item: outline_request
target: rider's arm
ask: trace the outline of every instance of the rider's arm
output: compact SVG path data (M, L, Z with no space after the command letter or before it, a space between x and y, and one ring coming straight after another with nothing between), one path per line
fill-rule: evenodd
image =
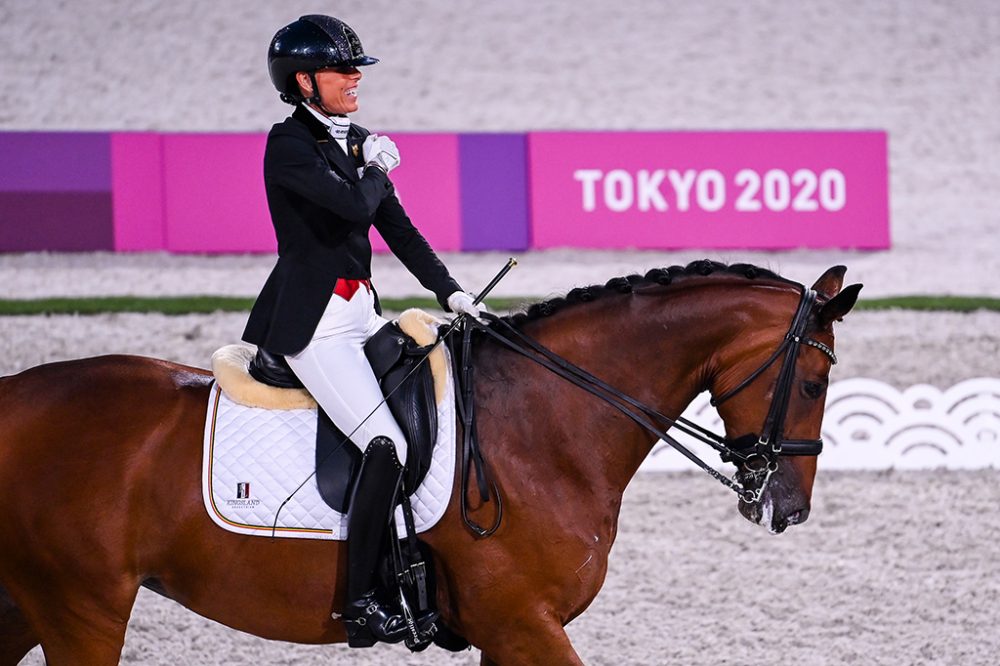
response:
M448 296L461 289L420 232L412 223L395 194L391 194L382 201L374 220L374 225L392 251L423 286L434 293L443 309L450 311L447 302Z

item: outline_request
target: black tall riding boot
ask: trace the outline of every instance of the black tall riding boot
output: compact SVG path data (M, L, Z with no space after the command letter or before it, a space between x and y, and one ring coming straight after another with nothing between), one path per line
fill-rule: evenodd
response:
M351 646L361 647L372 644L368 632L377 640L389 643L401 642L408 634L407 623L402 615L387 608L377 599L378 571L387 537L386 532L393 517L403 472L392 440L385 437L374 437L365 451L348 511L347 568L347 602L344 610Z

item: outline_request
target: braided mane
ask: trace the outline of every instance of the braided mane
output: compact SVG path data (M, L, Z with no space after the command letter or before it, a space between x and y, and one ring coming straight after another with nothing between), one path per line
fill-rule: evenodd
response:
M688 278L715 275L724 275L740 277L750 280L765 279L795 285L799 283L784 278L770 270L749 264L738 263L729 265L705 259L692 262L684 266L675 266L651 269L644 275L633 274L628 276L612 278L602 285L574 288L563 297L558 297L529 305L526 311L518 312L502 318L518 328L526 323L549 316L569 306L581 303L587 303L609 295L633 292L636 287L661 285L665 286Z

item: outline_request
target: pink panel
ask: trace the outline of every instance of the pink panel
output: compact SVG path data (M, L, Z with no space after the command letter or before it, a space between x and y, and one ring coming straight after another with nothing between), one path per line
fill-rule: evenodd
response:
M176 252L276 252L276 243L267 207L263 181L262 168L266 134L223 134L217 135L169 134L163 136L163 160L166 226L165 249Z
M389 134L400 150L401 165L390 174L399 197L412 221L425 237L436 251L457 251L461 249L461 229L459 187L458 134ZM386 251L388 247L373 228L371 235L373 247L376 251Z
M529 135L530 191L534 248L565 246L619 248L817 248L830 247L880 249L889 247L887 136L883 131L854 132L696 132L634 133L534 133Z
M165 240L162 165L162 135L154 133L112 133L111 138L111 177L114 238L114 249L120 251L153 251L163 249Z

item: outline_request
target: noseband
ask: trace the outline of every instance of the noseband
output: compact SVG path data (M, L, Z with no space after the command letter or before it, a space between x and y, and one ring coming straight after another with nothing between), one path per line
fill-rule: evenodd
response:
M710 431L682 417L672 418L614 388L593 375L556 354L498 317L487 313L482 316L491 326L467 317L467 334L474 327L508 348L543 366L566 380L598 397L665 442L739 495L742 501L749 504L759 502L771 475L776 470L779 456L816 456L822 451L822 440L790 440L783 437L798 353L803 344L819 349L835 364L837 360L833 350L820 342L804 336L817 296L814 291L804 288L790 327L782 342L768 359L735 387L710 402L716 406L730 399L752 383L781 357L782 363L776 387L760 434L750 434L731 440ZM672 426L715 449L724 462L732 462L740 468L732 480L711 467L656 424ZM472 395L471 385L463 389L470 400ZM467 362L471 364L471 354L466 354Z

